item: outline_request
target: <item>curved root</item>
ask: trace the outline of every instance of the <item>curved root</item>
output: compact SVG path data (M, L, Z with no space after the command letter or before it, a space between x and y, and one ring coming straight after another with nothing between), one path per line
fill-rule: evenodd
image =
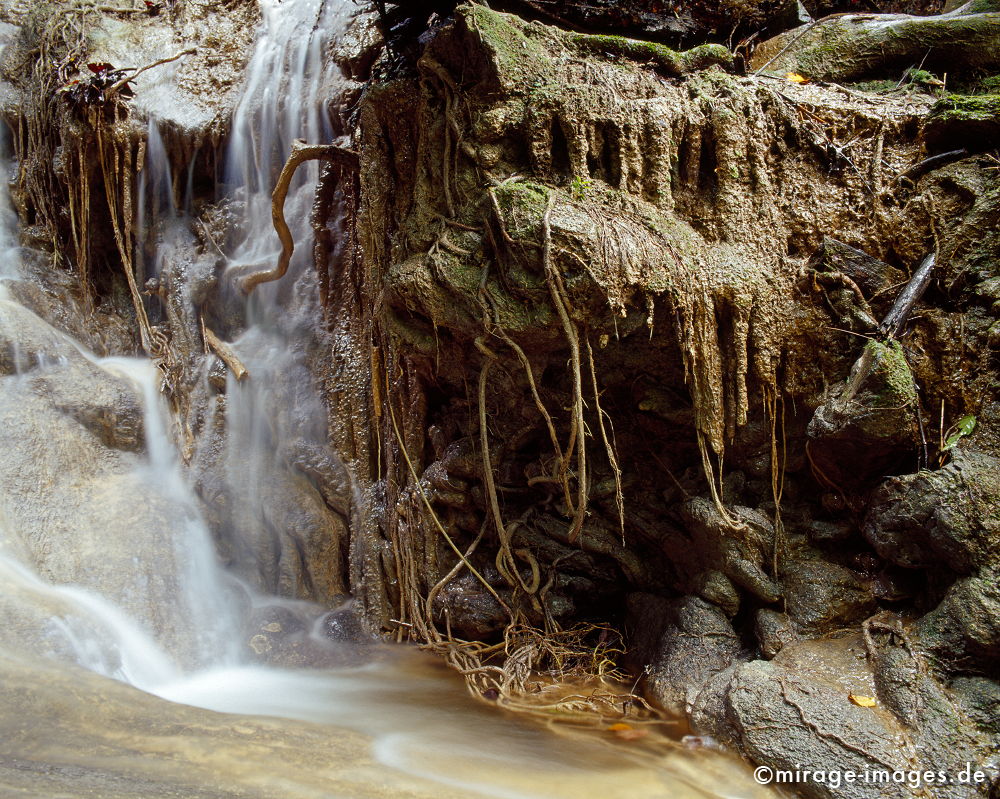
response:
M357 152L335 145L311 145L301 140L296 140L272 193L272 222L281 242L282 249L274 269L253 273L240 280L240 289L248 295L254 288L262 283L280 279L287 271L294 248L294 241L284 216L284 206L290 184L296 170L303 162L311 160L325 160L346 165L356 170L359 162Z

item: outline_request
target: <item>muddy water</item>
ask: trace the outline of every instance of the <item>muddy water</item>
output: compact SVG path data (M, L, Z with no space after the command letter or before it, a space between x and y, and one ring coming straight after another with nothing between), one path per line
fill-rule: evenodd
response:
M357 647L327 638L323 609L268 593L274 582L237 559L238 575L225 571L173 443L176 439L153 365L141 359L100 358L62 331L51 304L24 302L54 290L22 261L8 199L0 196L0 616L0 797L282 797L478 797L580 799L765 797L743 766L723 754L674 746L641 751L598 731L568 739L470 700L457 676L416 652L372 645ZM265 20L229 155L229 192L243 207L243 236L227 254L230 272L272 263L275 246L263 222L274 164L282 161L294 135L325 139L319 98L332 79L321 61L327 43L316 32L335 30L346 4L316 0L262 0ZM224 477L239 508L229 527L247 540L271 536L261 490L278 467L275 455L288 440L324 441L323 413L296 340L316 315L308 272L299 263L283 286L267 286L245 307L246 331L232 343L249 364L254 378L244 385L230 380ZM244 639L262 607L301 621L300 638L321 668L291 670L258 665ZM146 188L154 198L143 230L161 224L153 272L190 244L184 203L157 195L171 177L152 125ZM288 103L280 115L262 115L277 93L308 100ZM307 203L310 175L304 172L291 203Z

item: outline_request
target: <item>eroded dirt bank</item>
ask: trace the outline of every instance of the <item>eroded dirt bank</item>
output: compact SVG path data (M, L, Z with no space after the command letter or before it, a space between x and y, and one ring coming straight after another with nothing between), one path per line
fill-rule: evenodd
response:
M329 446L283 450L267 525L276 535L248 557L270 575L268 589L334 606L349 593L372 633L430 644L468 674L479 696L511 705L546 703L546 684L559 675L622 674L644 699L759 764L783 768L961 771L969 762L995 779L1000 660L1000 479L996 355L1000 306L996 64L986 55L935 63L895 85L910 59L908 19L834 18L764 46L752 57L688 39L683 51L463 4L390 53L381 52L375 15L363 14L333 55L345 72L333 121L360 166L343 159L323 168L312 211L314 275L303 284L321 304L303 345L329 410ZM232 500L217 486L226 365L202 345L203 325L232 342L244 325L221 281L233 216L214 194L228 95L250 42L226 39L226 70L199 61L186 68L183 90L210 97L203 114L164 120L164 138L193 198L197 237L164 282L148 287L123 238L136 179L107 183L111 158L128 177L149 137L139 99L80 119L45 95L7 109L21 158L19 208L34 244L46 243L79 278L94 312L127 318L165 370L187 459L212 519ZM925 21L949 48L993 40L1000 14L989 3ZM911 796L911 785L798 785L803 796ZM210 44L226 27L206 7L178 2L168 11ZM931 254L930 284L916 305L893 317L896 300ZM626 721L649 713L604 689L590 705ZM872 27L902 31L888 61L871 58ZM934 797L989 795L985 784L926 786ZM15 7L6 14L27 33L17 54L30 59L32 29ZM852 56L837 73L822 48L832 42ZM254 4L235 3L231 14L254 20ZM17 78L24 93L59 88ZM229 530L218 529L220 548L233 560ZM195 33L169 39L171 56ZM556 712L579 710L560 693ZM152 17L128 25L166 25Z

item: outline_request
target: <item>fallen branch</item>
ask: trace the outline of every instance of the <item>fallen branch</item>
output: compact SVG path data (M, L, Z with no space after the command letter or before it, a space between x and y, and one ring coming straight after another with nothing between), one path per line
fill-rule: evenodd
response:
M907 180L914 182L926 174L937 169L964 158L970 154L967 148L961 148L929 157L917 163L898 175L894 180L898 181Z
M922 296L929 284L936 259L935 253L931 253L924 259L907 284L898 296L892 308L877 328L877 336L883 343L888 344L897 339L901 334L911 311L916 303ZM854 374L844 394L843 401L848 402L854 398L869 376L875 364L875 351L867 347L858 363Z
M893 74L926 58L926 69L939 73L947 72L951 75L991 74L1000 68L1000 14L994 9L968 7L946 14L922 17L898 14L844 14L830 16L798 29L784 33L762 44L755 50L750 66L756 72L768 71L777 74L794 72L816 81L850 82L880 75Z
M204 341L212 351L216 353L231 371L239 382L249 376L249 372L229 344L218 338L202 321L202 329Z
M878 333L888 339L895 339L900 335L909 315L917 301L921 298L930 282L932 272L936 262L936 255L932 252L922 262L878 328Z
M240 287L244 293L249 293L259 284L280 279L287 271L294 248L294 241L284 216L284 205L294 173L303 162L311 160L323 160L342 163L353 168L357 168L359 156L357 152L335 145L311 145L301 140L296 140L272 193L272 222L282 245L282 250L274 269L254 273L244 277L240 283Z

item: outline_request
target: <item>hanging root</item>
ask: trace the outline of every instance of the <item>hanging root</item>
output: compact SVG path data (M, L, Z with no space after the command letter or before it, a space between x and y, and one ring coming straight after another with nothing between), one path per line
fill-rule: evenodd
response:
M296 170L303 162L311 160L325 160L342 164L354 170L359 166L358 154L354 151L335 145L310 145L301 140L297 140L293 143L291 152L280 174L272 195L272 222L281 242L282 248L277 264L273 269L257 272L244 277L240 283L241 290L248 294L257 286L263 283L277 280L284 276L287 271L294 248L294 241L284 216L284 205L291 182Z
M774 523L775 534L772 555L772 580L779 582L781 564L780 560L784 545L784 529L781 511L781 504L784 487L785 467L787 460L787 443L785 427L784 401L778 394L776 389L764 389L765 412L770 421L770 466L772 495L775 506ZM779 455L777 439L777 431L779 420L778 409L780 406L781 450Z
M97 118L98 110L90 109L90 121L95 131L99 159L114 236L140 328L142 346L147 353L153 356L164 356L166 342L159 336L154 336L136 281L132 256L133 248L133 223L131 178L133 173L132 152L128 134L115 127L106 130L102 120ZM109 165L106 149L109 143L114 163ZM105 137L109 132L111 137L110 143ZM117 183L120 176L122 183Z
M624 533L625 528L624 509L624 499L622 487L621 472L615 450L607 434L603 417L607 415L603 410L601 406L592 349L589 337L585 337L593 393L599 428L609 462L612 469L616 487L615 500L618 513L623 545L625 544ZM611 424L610 417L608 417L609 424ZM612 438L614 433L612 428Z
M430 515L435 527L458 557L507 613L511 614L510 608L482 575L472 564L458 547L441 522L429 500L406 448L397 422L392 404L388 403L391 419L397 442L407 464L411 476L426 509Z
M570 510L573 516L569 532L569 540L572 544L580 536L587 513L588 485L586 454L586 433L583 398L579 334L575 324L569 317L566 293L561 278L552 261L551 216L555 199L554 193L550 193L547 206L542 221L543 243L543 261L547 286L561 322L571 351L571 367L573 375L573 406L570 440L562 467L564 479L568 469L568 461L579 438L577 453L577 500L575 510L571 505Z

